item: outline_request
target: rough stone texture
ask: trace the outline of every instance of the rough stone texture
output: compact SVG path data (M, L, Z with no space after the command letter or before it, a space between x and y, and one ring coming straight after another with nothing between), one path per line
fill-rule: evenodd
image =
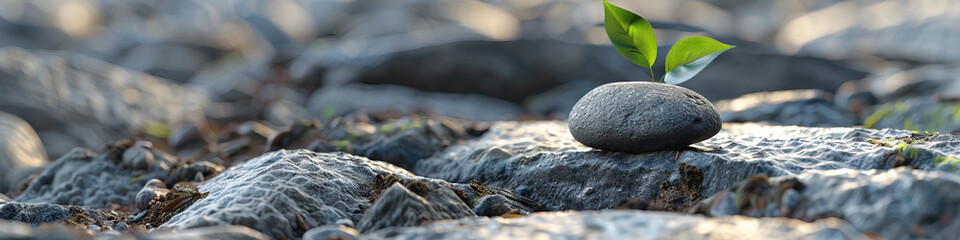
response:
M411 169L419 160L427 158L449 146L473 136L469 134L466 126L469 122L442 117L432 117L410 116L383 122L361 121L352 121L341 118L332 122L319 131L318 135L320 136L315 144L306 148L319 152L342 151L376 160L384 161L406 169Z
M429 221L453 219L475 215L467 205L451 190L440 184L424 181L408 183L410 189L399 183L395 183L381 195L374 204L367 209L358 224L357 229L362 232L368 232L389 227L397 227L416 226Z
M71 216L69 209L60 205L45 203L23 203L13 202L0 205L0 219L12 220L35 224L52 222L65 219Z
M947 133L960 133L960 101L947 102L937 101L929 97L916 97L908 99L879 105L868 111L863 115L864 127L869 128L890 128Z
M135 203L138 211L142 211L146 210L150 208L150 202L159 196L162 196L169 192L165 184L161 180L157 179L152 179L146 183L142 189L138 192L135 198Z
M419 227L405 228L390 228L363 235L364 239L533 239L538 238L561 239L769 239L773 240L788 239L865 239L867 238L840 219L826 219L810 223L797 220L778 218L750 218L738 216L708 218L701 216L661 212L608 210L595 212L563 212L537 213L527 217L517 218L490 218L482 217L440 222Z
M838 108L831 102L825 98L825 92L821 90L786 90L788 91L765 92L748 94L735 99L717 101L715 105L723 122L762 122L775 125L786 125L828 127L848 127L856 124L856 118L850 113Z
M571 111L569 121L570 133L579 141L585 145L602 150L633 153L657 151L671 149L680 149L694 143L702 141L713 136L720 130L721 124L720 117L710 102L695 92L685 88L661 83L637 82L622 82L602 85L592 90L580 99Z
M155 178L166 179L169 174L169 167L177 159L167 159L167 154L156 150L152 150L153 156L164 156L157 158L155 162L146 169L135 169L123 167L121 157L124 150L130 147L131 142L122 143L122 141L102 154L96 154L89 150L78 148L58 159L43 170L40 175L28 184L24 192L15 199L20 202L49 203L95 207L100 208L109 208L114 204L125 206L133 204L136 196L147 181Z
M542 203L546 210L589 209L613 208L623 197L647 201L655 197L662 182L679 180L678 162L684 162L702 170L704 184L699 195L708 196L731 187L741 180L756 174L779 176L795 174L810 170L848 169L887 169L904 164L924 169L950 169L953 163L947 159L960 157L960 138L954 135L938 135L926 137L925 141L913 141L909 144L896 139L912 138L913 132L889 129L879 130L844 128L773 127L750 124L729 124L716 136L683 151L665 151L640 154L631 154L597 151L580 144L572 138L563 122L498 122L484 135L460 145L449 147L443 152L419 162L414 172L422 176L463 183L475 178L489 186L505 188Z
M461 94L424 92L403 86L350 84L346 86L322 88L313 93L308 102L308 108L315 117L322 119L329 119L356 111L375 112L391 112L401 115L407 115L417 113L435 114L471 120L485 121L504 120L514 120L520 117L523 111L518 105L505 101L476 94Z
M923 238L940 239L951 238L960 235L960 178L957 174L939 171L920 171L905 167L888 170L854 170L846 169L808 172L795 176L787 176L770 179L771 184L755 181L718 194L706 202L711 204L709 212L714 215L744 214L753 217L782 217L805 218L834 214L838 214L860 231L873 232L890 239L908 239ZM748 202L766 202L765 206L747 205L746 209L737 206L736 202L745 202L747 198L752 199ZM795 192L789 185L795 185L795 178L803 185ZM730 191L745 192L742 196ZM744 186L753 190L743 190Z
M404 170L385 163L343 153L316 153L305 150L288 151L282 150L263 155L238 166L233 167L197 186L199 191L210 192L209 196L195 203L162 226L178 229L225 225L240 225L247 226L276 238L293 238L301 236L310 228L334 223L344 218L356 222L360 220L363 210L369 207L370 186L376 174L393 174L412 175Z
M183 120L203 117L202 111L209 100L204 92L183 87L162 79L114 66L105 62L75 53L44 51L29 51L17 48L2 48L0 52L0 93L0 110L19 116L31 124L39 133L51 157L59 157L77 146L96 148L125 136L132 136L150 121L173 125Z
M0 193L6 192L14 187L21 180L19 175L14 172L17 168L25 168L38 167L48 163L47 155L38 135L28 123L19 117L0 111L0 177Z

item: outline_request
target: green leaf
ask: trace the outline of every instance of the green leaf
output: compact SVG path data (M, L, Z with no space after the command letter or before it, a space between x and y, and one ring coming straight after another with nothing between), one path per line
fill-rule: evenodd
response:
M690 79L701 71L719 55L735 46L725 44L708 37L699 36L684 37L671 47L666 57L666 74L664 78L664 82L672 84L680 84Z
M651 68L656 58L657 52L657 44L652 26L644 19L638 15L603 0L605 15L604 26L612 44L619 53L634 63L641 66Z

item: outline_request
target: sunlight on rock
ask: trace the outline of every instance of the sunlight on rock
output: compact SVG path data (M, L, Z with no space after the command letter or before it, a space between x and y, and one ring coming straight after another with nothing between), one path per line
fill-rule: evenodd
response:
M736 99L718 101L715 105L718 111L741 111L761 105L766 104L773 104L780 103L802 99L811 98L819 95L823 95L823 92L818 90L797 90L793 91L763 92L748 94Z
M453 17L462 23L466 27L476 31L481 34L495 40L509 40L517 37L520 31L520 23L513 15L498 7L481 2L475 1L464 1L459 4L453 5L449 11L453 13Z
M302 40L306 40L315 34L314 31L315 27L312 20L309 12L296 2L290 1L274 1L269 8L269 18L275 23L287 34L293 39Z
M859 10L857 4L853 2L841 2L826 8L821 9L795 19L786 24L776 40L776 47L781 51L788 54L795 54L807 43L822 37L843 31L855 26L857 22L856 13Z
M75 37L88 37L94 35L99 25L99 14L96 9L87 2L82 0L74 0L62 3L58 9L58 23L61 29L68 34Z

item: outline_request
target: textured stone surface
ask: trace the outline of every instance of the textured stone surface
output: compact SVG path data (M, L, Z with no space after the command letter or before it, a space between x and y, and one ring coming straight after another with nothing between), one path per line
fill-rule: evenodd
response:
M2 48L0 52L0 103L0 110L17 115L29 122L39 133L51 157L59 157L74 147L100 148L104 144L134 135L150 121L173 125L183 120L203 117L203 109L209 101L205 92L182 87L166 80L118 67L105 62L76 53L34 50L30 51L17 48Z
M9 203L0 205L0 219L12 220L35 224L52 222L65 219L71 216L70 210L63 206L54 204L42 203Z
M502 120L514 120L520 117L522 110L518 105L501 100L492 98L477 94L458 94L425 92L401 86L352 84L347 86L322 88L313 93L308 103L308 108L315 117L322 119L329 119L356 111L375 112L390 112L402 115L418 113L435 114L471 120L485 121Z
M592 90L580 99L571 111L569 119L570 133L584 145L603 150L634 153L674 149L680 149L690 144L702 141L715 135L721 128L720 117L710 102L695 92L685 88L661 83L639 82L620 82L602 85Z
M468 133L468 126L469 122L442 117L432 117L410 116L382 122L364 121L353 121L345 119L338 119L319 131L319 139L313 144L307 148L318 152L341 151L385 162L410 170L419 160L427 158L449 146L474 136Z
M133 204L138 193L147 181L154 178L166 179L169 174L169 168L177 159L168 159L166 154L152 149L153 156L162 156L146 169L136 169L124 167L121 163L121 156L124 150L130 147L131 142L117 144L101 154L97 154L89 150L78 148L58 159L43 170L40 175L28 184L24 192L15 199L20 202L49 203L95 207L100 208L109 208L114 204L125 206Z
M789 90L785 91L765 92L748 94L735 99L717 101L716 108L724 122L762 122L775 125L786 125L828 127L848 127L857 124L855 116L837 107L831 102L825 98L825 92L821 90Z
M482 217L440 222L420 227L386 229L364 235L364 239L529 239L540 238L563 239L772 239L863 239L867 238L840 219L826 219L811 223L781 218L751 218L736 216L709 218L701 216L660 212L607 210L596 212L563 212L539 213L520 218L490 218Z
M162 226L180 229L225 225L243 225L277 238L293 238L302 236L304 232L313 227L335 223L339 220L346 219L356 222L360 220L364 209L369 207L370 185L377 174L394 174L413 175L399 168L385 163L343 153L316 153L305 150L288 151L282 150L263 155L238 166L233 167L198 186L199 191L210 192L209 196L195 203Z
M878 233L882 236L891 239L926 238L938 239L951 238L960 234L960 176L954 173L939 171L921 171L904 167L891 170L853 170L847 169L809 172L794 176L787 176L771 179L769 183L757 180L739 185L732 190L721 192L705 202L710 204L709 212L713 215L743 214L754 217L780 217L807 218L834 214L838 214L860 231ZM766 203L760 206L748 204L737 206L736 202ZM796 190L791 188L796 180L803 185ZM744 192L739 194L733 192Z
M382 194L370 208L365 210L364 214L357 226L357 231L368 232L389 227L397 227L416 226L429 221L453 219L475 215L466 204L459 198L455 192L440 184L424 181L408 182L409 188L399 183L395 183Z
M877 129L886 128L906 129L916 131L925 131L947 133L960 133L960 101L947 102L945 101L937 101L929 97L917 97L904 100L878 105L863 114L864 127Z
M847 169L885 169L907 165L929 170L942 169L950 170L953 163L947 159L960 157L960 138L954 135L916 136L910 131L889 129L879 130L844 128L772 127L749 124L730 124L715 137L694 145L694 149L631 154L597 151L576 142L568 132L564 122L498 122L484 135L460 145L449 147L445 151L418 163L414 171L418 175L455 182L467 182L475 178L490 186L505 188L542 203L547 210L588 209L613 208L623 197L648 201L657 195L661 182L678 180L678 163L683 162L700 169L703 174L703 184L699 195L708 196L731 187L743 179L756 174L779 176L801 173L810 170ZM898 140L907 138L926 139L909 143Z
M505 203L502 196L494 194L495 195L489 195L479 198L475 201L473 210L477 215L482 216L490 216L488 217L500 216L507 213L511 211L511 210Z
M13 171L19 168L27 168L38 167L49 163L46 152L39 137L32 127L24 120L16 116L0 111L0 193L4 193L11 189L21 180L19 174Z

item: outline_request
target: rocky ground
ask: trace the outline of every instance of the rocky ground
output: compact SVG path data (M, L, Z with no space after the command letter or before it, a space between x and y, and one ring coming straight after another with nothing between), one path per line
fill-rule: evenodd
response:
M598 88L602 84L650 75L623 60L595 31L603 13L595 1L205 1L92 1L6 1L0 12L0 108L0 238L27 239L491 239L950 239L960 235L960 64L960 53L949 44L960 35L935 33L951 27L959 6L948 1L903 0L853 1L817 0L793 7L758 1L699 1L654 5L675 17L648 12L660 39L671 42L686 34L708 32L739 47L724 54L681 90L668 87ZM867 13L843 22L850 26L815 38L796 38L804 25L821 25L823 13L853 16L861 9ZM917 8L918 21L879 21L892 10ZM499 24L494 28L473 21L477 15ZM700 14L684 14L687 8L700 9ZM654 102L635 105L604 102Z

